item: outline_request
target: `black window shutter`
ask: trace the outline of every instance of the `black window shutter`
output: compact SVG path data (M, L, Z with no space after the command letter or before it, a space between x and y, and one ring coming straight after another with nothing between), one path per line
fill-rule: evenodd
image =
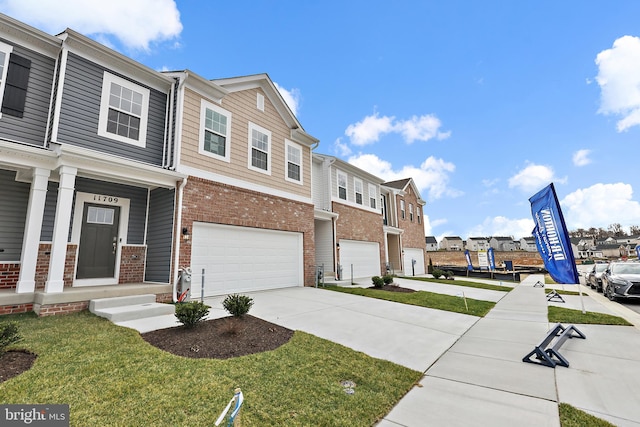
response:
M31 64L30 60L11 53L10 56L5 87L5 91L2 103L1 113L22 118L24 111Z

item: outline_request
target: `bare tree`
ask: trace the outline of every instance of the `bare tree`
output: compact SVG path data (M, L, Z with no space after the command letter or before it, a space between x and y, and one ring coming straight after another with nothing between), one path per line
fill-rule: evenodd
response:
M630 226L629 228L630 232L629 230L630 235L640 235L640 226Z
M624 234L621 224L617 223L613 223L608 226L608 230L613 236L618 237L623 236Z

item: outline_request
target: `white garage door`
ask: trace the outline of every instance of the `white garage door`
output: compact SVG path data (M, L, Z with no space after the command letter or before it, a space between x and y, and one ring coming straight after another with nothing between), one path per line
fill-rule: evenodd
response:
M404 248L404 274L407 276L413 275L411 274L420 275L425 274L424 251L419 248ZM416 261L412 271L412 259Z
M340 240L340 263L342 267L342 279L351 279L351 267L353 264L353 278L361 278L381 275L380 266L380 257L379 244L376 242L368 242L348 240Z
M201 271L205 268L204 296L211 296L295 286L302 286L304 281L303 240L302 233L267 230L245 227L193 222L191 264L193 273L191 291L192 299L201 295Z

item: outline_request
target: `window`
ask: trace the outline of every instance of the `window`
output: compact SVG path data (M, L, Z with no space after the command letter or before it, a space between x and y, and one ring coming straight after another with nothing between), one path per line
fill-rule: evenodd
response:
M109 225L113 225L114 219L114 214L115 210L112 208L105 208L93 206L89 206L87 212L87 223L102 224Z
M8 71L9 65L9 61L10 57L13 47L9 45L0 42L0 96L3 96L5 92L6 82ZM4 99L2 103L4 106Z
M2 79L0 86L1 93L3 94L1 112L7 115L22 118L24 113L28 83L30 74L31 62L29 59L21 57L11 52L11 45L7 51L0 50L0 64L2 68L0 74Z
M200 153L228 162L230 161L230 147L231 125L231 113L205 100L201 100L201 106L200 125L199 148Z
M337 172L338 196L340 199L347 200L347 175L342 172L338 171Z
M249 122L249 168L262 173L270 174L271 156L270 157L271 137L271 132L259 126Z
M421 207L419 206L416 207L417 220L418 224L421 224Z
M376 209L377 191L376 186L371 184L368 185L369 197L369 202L370 206L372 209Z
M288 140L285 140L286 153L287 157L287 168L285 178L287 181L291 181L302 185L302 150L300 146Z
M354 179L354 184L355 200L357 204L362 204L363 202L363 185L362 181L358 179Z
M401 218L404 219L405 219L405 201L403 200L400 201L401 209Z
M410 221L413 222L414 215L413 208L413 204L410 203L409 206L409 213Z
M146 133L150 90L109 73L105 72L103 76L103 82L100 114L98 128L98 135L122 142L128 143L142 147L146 146Z

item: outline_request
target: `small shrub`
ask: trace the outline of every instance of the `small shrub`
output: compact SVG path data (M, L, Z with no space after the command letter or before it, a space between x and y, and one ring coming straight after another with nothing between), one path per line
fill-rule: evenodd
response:
M10 345L18 342L22 340L22 336L19 334L18 327L18 322L11 321L0 324L0 356L6 352L6 348Z
M383 287L385 282L384 281L382 277L378 276L373 276L372 279L373 284L375 288L381 288Z
M432 274L435 279L439 279L441 277L445 275L445 273L443 270L439 269L434 269L432 273Z
M446 278L448 279L452 279L454 278L454 274L453 271L449 270L448 269L445 273Z
M391 284L393 281L393 276L389 274L385 275L382 278L385 285Z
M191 328L195 326L207 316L210 307L199 301L191 301L175 304L175 315L180 323L186 327Z
M249 312L250 309L254 303L252 298L245 295L231 294L226 297L222 303L223 306L228 313L235 317L241 317Z

